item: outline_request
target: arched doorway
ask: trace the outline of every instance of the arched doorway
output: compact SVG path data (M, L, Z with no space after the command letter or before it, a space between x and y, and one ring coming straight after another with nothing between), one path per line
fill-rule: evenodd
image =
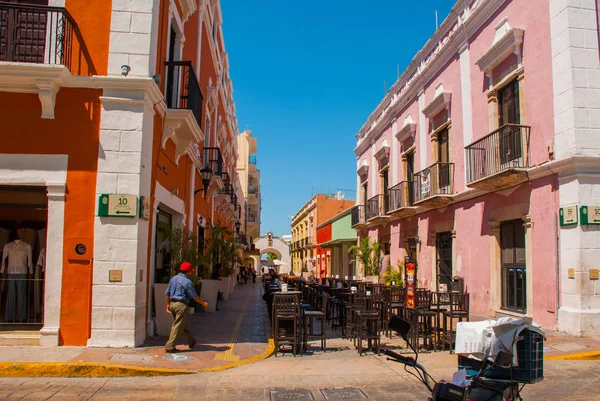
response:
M289 250L289 245L279 237L276 237L269 233L267 235L256 239L255 244L255 248L260 250L261 261L262 260L262 256L271 253L277 257L273 264L277 272L285 274L291 272L291 260Z

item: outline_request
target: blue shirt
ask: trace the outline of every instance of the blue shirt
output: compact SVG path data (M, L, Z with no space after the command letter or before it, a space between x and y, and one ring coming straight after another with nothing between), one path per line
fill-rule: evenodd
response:
M170 279L165 295L169 296L171 301L182 302L189 304L190 300L198 296L194 288L190 279L186 277L185 273L180 273Z

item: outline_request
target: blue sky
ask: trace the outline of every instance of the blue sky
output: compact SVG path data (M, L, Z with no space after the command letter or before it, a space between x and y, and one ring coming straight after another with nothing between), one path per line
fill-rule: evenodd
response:
M301 0L222 0L223 26L226 49L228 53L240 132L249 128L258 139L257 165L261 172L262 208L261 234L271 231L278 236L290 233L290 219L315 193L340 189L356 190L356 176L355 135L384 95L384 84L388 88L396 81L398 65L401 73L409 64L413 57L435 31L435 10L438 10L440 24L450 11L454 0L429 0L421 2L402 0Z

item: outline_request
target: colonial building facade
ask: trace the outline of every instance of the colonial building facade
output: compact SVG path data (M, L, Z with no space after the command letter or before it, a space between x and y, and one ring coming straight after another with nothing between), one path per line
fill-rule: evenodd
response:
M292 271L298 274L302 272L312 273L318 277L323 273L317 270L317 254L322 251L317 244L317 226L341 212L347 209L355 203L353 200L344 199L344 195L340 192L336 194L319 194L315 195L293 216L291 225L292 233L291 253L292 257Z
M471 313L487 316L530 316L543 326L580 334L592 333L600 327L600 287L597 278L600 243L591 216L600 204L600 101L597 2L579 2L575 5L553 0L459 0L443 23L416 56L357 134L357 200L351 223L361 237L368 236L382 242L384 253L392 266L409 259L417 261L418 286L433 289L450 288L456 276L464 278L464 289L471 294Z
M43 345L138 346L155 331L155 320L154 285L169 279L169 261L164 247L169 229L182 227L199 236L199 248L210 224L222 224L233 230L242 215L237 206L246 204L237 191L237 124L219 0L177 0L133 1L33 0L4 2L0 7L2 37L0 59L0 115L4 124L0 161L0 227L7 232L4 243L17 239L30 243L33 258L45 254L45 261L34 263L35 283L22 292L0 295L29 305L18 323L3 306L0 318L2 330L26 327L40 336L38 342Z

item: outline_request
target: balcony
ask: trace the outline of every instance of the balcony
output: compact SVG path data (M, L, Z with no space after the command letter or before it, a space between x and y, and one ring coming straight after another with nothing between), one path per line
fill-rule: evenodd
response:
M514 186L527 181L528 177L527 170L529 166L528 147L531 127L512 124L506 124L483 138L466 147L467 169L467 186L483 190L494 191Z
M414 205L432 208L438 208L443 207L452 202L454 191L453 185L454 167L454 163L446 163L438 162L423 170L415 174L413 183L415 200Z
M388 215L398 218L403 218L411 216L415 214L417 208L413 206L414 202L414 183L411 181L403 181L389 189L389 208Z
M167 108L164 124L162 147L166 146L167 139L171 139L176 144L176 162L187 150L189 145L201 142L204 138L201 128L202 116L202 106L203 96L199 85L191 61L165 61L166 71L165 101Z
M256 222L256 218L252 215L248 215L247 221L250 223L254 223Z
M366 210L365 205L358 205L353 207L351 211L351 227L358 230L366 228L367 224L366 215Z
M0 2L0 90L8 92L38 93L42 107L42 118L54 118L54 108L57 94L61 86L67 84L72 75L97 75L76 23L73 18L65 8L28 4Z
M203 167L207 167L211 169L212 175L210 183L207 192L209 197L210 196L220 191L225 189L225 183L224 178L229 181L227 173L223 171L223 160L220 149L215 147L204 147L203 162Z
M390 216L386 215L389 209L389 198L387 194L380 194L371 198L367 201L366 214L366 219L368 223L377 224L386 222L390 220Z

